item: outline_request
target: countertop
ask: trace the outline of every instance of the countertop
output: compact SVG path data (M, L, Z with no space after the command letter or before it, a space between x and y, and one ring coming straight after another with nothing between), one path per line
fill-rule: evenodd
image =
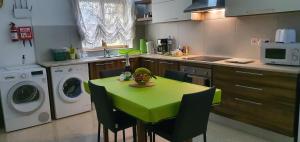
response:
M300 67L287 66L277 65L267 65L262 63L258 60L254 60L254 62L246 64L243 64L229 63L224 60L221 61L211 62L200 61L188 60L185 58L199 56L201 55L192 55L180 57L165 56L161 55L153 54L144 54L142 55L130 56L130 58L134 58L141 57L155 59L169 60L174 61L187 62L212 65L216 65L232 67L238 67L250 69L256 69L260 70L273 71L287 73L299 74L300 72ZM55 61L43 62L39 63L41 66L46 67L64 66L69 65L80 64L96 62L103 61L108 61L124 59L126 58L124 57L103 58L99 57L88 57L86 58L74 60L60 61Z

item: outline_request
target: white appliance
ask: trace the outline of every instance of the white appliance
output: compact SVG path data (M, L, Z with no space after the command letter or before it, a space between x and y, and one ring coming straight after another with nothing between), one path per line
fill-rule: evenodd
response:
M90 95L84 91L83 82L84 81L89 80L89 77L88 64L80 64L78 65L61 66L55 67L51 67L52 89L52 93L54 109L55 118L57 119L77 114L91 110L91 102Z
M280 43L295 43L296 41L296 30L294 29L278 29L276 32L275 38L275 42Z
M278 43L262 43L261 46L261 62L267 64L289 65L294 66L299 66L300 64L300 43L292 43L288 44Z
M45 69L39 66L35 65L28 65L30 66L9 67L0 69L0 81L1 103L5 127L5 131L8 132L50 122L51 118L49 98L47 80L47 75Z

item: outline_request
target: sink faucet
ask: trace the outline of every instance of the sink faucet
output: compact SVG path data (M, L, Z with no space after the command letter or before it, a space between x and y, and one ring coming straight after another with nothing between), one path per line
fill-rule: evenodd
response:
M105 48L104 49L104 57L111 57L110 52L111 51Z

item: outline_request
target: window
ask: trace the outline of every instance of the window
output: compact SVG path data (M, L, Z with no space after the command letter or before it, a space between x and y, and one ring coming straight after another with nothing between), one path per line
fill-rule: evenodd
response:
M109 45L126 45L130 46L134 37L135 30L134 25L135 18L134 9L134 0L75 0L76 16L79 29L80 33L82 37L82 44L84 48L93 48L102 46L102 40Z

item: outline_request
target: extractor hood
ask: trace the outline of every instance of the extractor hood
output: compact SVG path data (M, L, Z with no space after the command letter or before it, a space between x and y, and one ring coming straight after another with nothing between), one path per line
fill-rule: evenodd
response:
M183 11L186 12L198 12L207 11L213 9L217 9L226 7L225 6L225 0L193 0L193 1L192 5L191 5Z

